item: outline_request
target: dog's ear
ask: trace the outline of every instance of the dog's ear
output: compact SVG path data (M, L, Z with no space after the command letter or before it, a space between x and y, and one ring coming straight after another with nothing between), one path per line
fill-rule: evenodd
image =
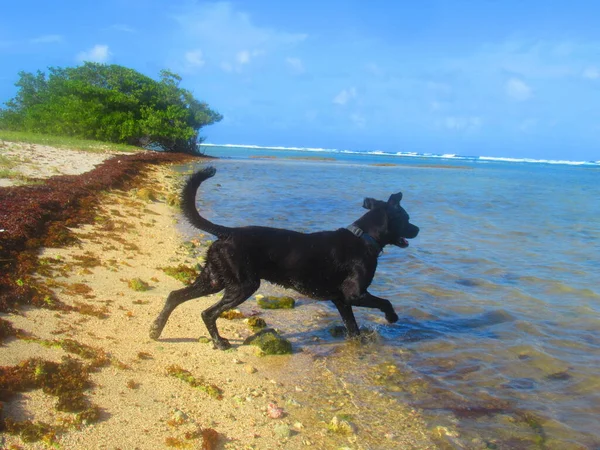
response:
M393 193L390 197L388 201L388 204L393 206L395 205L399 205L400 202L403 196L401 192L398 193L394 194Z
M365 198L363 202L363 208L368 209L372 209L376 206L377 200L376 200L372 198Z

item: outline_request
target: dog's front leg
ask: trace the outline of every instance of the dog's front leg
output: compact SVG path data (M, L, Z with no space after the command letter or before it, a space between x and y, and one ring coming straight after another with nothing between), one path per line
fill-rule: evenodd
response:
M353 313L351 305L348 304L342 299L333 300L333 302L341 316L347 331L349 337L355 337L360 335L360 331Z
M394 323L398 321L398 316L389 300L377 297L366 291L358 296L352 297L347 299L347 302L351 305L363 307L374 308L381 310L385 314L386 320L390 323Z

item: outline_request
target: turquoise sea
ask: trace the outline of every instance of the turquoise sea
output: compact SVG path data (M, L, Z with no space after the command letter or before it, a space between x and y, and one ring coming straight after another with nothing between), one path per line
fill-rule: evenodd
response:
M375 329L381 340L378 350L361 355L360 361L339 351L328 356L344 362L331 367L352 383L371 383L386 396L420 408L430 424L452 426L460 431L460 448L530 448L551 449L600 448L600 162L542 161L436 155L396 154L272 148L205 146L205 152L216 157L217 176L201 187L201 211L211 220L228 226L261 225L288 228L306 232L345 227L365 212L361 207L364 196L385 199L393 192L404 192L402 203L422 232L406 249L386 248L370 291L391 301L402 319L394 325L384 324L378 311L355 308L359 324ZM324 326L294 329L309 341L315 334L326 343L342 341L327 334ZM367 374L368 368L391 365L398 369L374 378ZM326 321L342 324L334 315Z

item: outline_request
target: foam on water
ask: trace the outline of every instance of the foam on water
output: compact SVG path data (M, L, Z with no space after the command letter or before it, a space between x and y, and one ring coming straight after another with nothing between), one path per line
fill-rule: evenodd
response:
M489 156L468 156L453 154L420 153L407 151L401 152L387 152L379 150L352 150L300 147L265 146L230 144L219 144L203 143L202 146L207 147L215 147L239 149L262 150L294 151L307 152L316 152L336 154L367 155L394 157L430 158L435 159L451 159L469 161L479 161L484 162L488 161L497 162L526 163L567 165L584 166L600 166L600 161L582 161L560 160L535 159L531 158L513 158Z

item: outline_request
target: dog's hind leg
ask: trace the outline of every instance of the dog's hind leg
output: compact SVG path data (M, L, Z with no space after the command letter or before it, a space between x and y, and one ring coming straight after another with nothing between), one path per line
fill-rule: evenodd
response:
M342 299L337 299L333 301L341 316L347 331L349 337L355 337L360 335L359 328L352 310L352 306L348 304Z
M150 333L150 338L155 340L159 338L167 322L169 317L175 308L184 302L221 291L224 287L221 283L211 279L210 275L210 271L205 268L192 285L171 292L168 297L163 308L151 326Z
M232 347L228 340L220 336L216 325L216 321L222 312L234 308L242 303L250 297L260 287L260 280L247 280L239 285L227 286L222 299L217 303L202 312L202 318L213 341L215 348L225 350Z

